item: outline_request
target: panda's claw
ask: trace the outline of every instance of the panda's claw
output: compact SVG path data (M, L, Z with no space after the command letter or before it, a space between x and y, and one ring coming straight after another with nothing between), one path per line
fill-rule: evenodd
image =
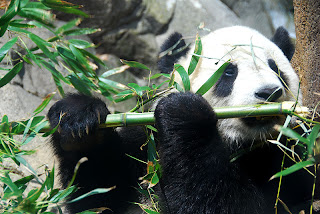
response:
M108 113L110 113L106 107L105 103L99 99L84 95L80 94L70 94L63 99L55 103L49 110L48 117L51 127L55 127L59 124L58 132L54 133L55 136L60 138L65 143L82 142L86 142L88 137L96 135L97 128L101 121L105 120Z

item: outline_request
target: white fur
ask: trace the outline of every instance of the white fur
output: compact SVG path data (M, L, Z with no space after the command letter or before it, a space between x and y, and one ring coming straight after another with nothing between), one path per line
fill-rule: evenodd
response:
M205 56L200 59L197 67L194 72L190 77L191 85L191 91L195 93L221 65L229 59L238 66L238 75L235 81L231 95L223 98L214 96L213 88L203 96L213 107L224 106L231 106L261 103L261 100L257 99L254 94L258 89L267 86L281 87L283 94L277 101L279 102L283 101L296 100L298 93L299 80L297 75L290 65L290 63L283 53L275 44L258 32L250 28L239 26L234 26L217 30L201 38L203 48L201 56ZM265 130L262 128L252 128L246 127L240 119L227 119L219 121L219 129L223 137L230 142L262 140L266 138L272 130ZM268 65L268 59L273 59L278 67L284 74L289 84L290 92L286 90L274 71ZM177 62L187 69L190 59L194 50L191 48L186 57ZM178 76L176 82L181 82ZM302 99L299 94L299 101Z

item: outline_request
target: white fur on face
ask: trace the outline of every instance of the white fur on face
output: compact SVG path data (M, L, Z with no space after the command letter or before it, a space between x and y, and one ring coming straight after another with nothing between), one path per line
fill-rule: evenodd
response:
M293 102L298 96L299 78L292 68L288 60L280 49L271 41L256 31L246 27L236 26L218 30L211 33L201 39L203 48L202 52L202 56L194 73L190 76L191 86L191 91L196 92L219 67L226 61L231 60L231 63L237 66L238 70L238 75L233 85L224 87L232 87L231 94L225 97L218 97L214 92L214 87L203 96L213 107L244 105L260 103L263 101L256 98L255 94L258 90L266 87L277 88L281 88L282 92L282 96L276 101L279 102L292 100ZM256 127L250 127L245 125L241 119L226 119L219 121L219 127L222 137L231 142L251 141L265 139L271 131L271 127L264 126ZM290 91L286 90L283 84L275 72L268 66L268 59L273 59L287 81L288 87ZM185 67L188 67L193 50L190 50L187 57L183 59L178 63ZM299 101L301 100L301 96L299 96Z

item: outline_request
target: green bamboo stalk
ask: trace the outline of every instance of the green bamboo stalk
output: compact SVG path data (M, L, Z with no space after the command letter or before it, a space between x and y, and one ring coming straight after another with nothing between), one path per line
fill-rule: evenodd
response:
M218 107L214 109L218 119L238 118L253 117L272 116L292 114L294 113L299 114L305 114L309 113L308 108L304 107L296 107L294 111L293 110L294 102L284 102L282 103L277 103L261 104L241 106ZM130 113L110 114L107 116L106 123L99 126L101 127L123 127L130 126L147 125L151 125L155 123L154 112L148 112L146 113Z
M282 103L277 103L261 104L241 106L220 107L214 108L216 114L218 119L237 118L253 117L272 116L293 114L298 115L304 114L304 115L309 113L308 107L298 107L294 108L294 102L284 102ZM100 124L98 128L117 127L135 126L146 125L152 125L155 123L154 112L148 112L146 113L128 113L110 114L108 115L104 124ZM50 130L50 126L44 126L39 132L46 132Z

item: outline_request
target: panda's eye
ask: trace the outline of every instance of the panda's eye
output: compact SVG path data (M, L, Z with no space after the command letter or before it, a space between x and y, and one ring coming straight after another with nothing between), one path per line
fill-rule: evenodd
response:
M232 77L232 76L236 75L238 70L236 65L231 64L225 69L224 74L224 75L228 77Z

